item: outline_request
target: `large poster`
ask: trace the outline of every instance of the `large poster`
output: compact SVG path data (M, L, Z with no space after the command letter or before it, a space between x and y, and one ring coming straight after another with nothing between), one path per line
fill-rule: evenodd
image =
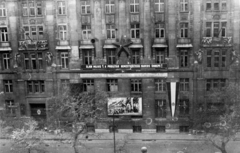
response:
M140 97L120 97L118 98L109 98L108 101L108 115L124 115L137 116L142 115L142 98Z

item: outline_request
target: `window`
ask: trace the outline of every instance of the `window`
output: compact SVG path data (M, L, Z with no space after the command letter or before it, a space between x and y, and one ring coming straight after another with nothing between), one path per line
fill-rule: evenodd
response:
M180 50L180 67L188 67L188 50Z
M164 0L155 0L155 6L154 4L155 8L155 12L164 12Z
M138 13L139 11L139 0L130 0L130 12L133 13Z
M91 35L91 26L89 25L82 25L82 29L83 39L87 40L90 39Z
M92 91L94 90L94 80L92 79L83 79L83 91L89 91L87 92Z
M41 25L37 26L24 26L23 29L24 34L23 38L26 39L38 40L42 40L44 36L43 31L43 26L39 26Z
M165 25L163 24L156 24L156 38L165 38Z
M179 129L180 133L184 133L189 132L189 126L179 126Z
M161 100L156 100L155 103L156 104L155 109L156 107L155 112L155 117L158 118L166 118L166 113L167 115L166 110L167 110L166 105L166 100L164 99L159 99Z
M140 64L140 50L138 49L132 49L132 64Z
M156 59L155 57L156 63L161 64L165 63L165 48L155 48L155 53Z
M114 7L115 3L114 5L114 0L106 0L105 8L105 12L108 13L114 13Z
M180 0L180 11L183 12L189 11L188 2L188 0Z
M66 3L63 1L58 1L58 15L66 15Z
M42 13L42 2L38 1L37 2L31 1L26 1L28 2L23 2L22 5L22 10L23 16L40 16L44 15Z
M81 4L82 14L89 14L90 12L90 1L88 0L86 1L81 1Z
M142 127L140 126L133 126L133 133L141 133L142 131Z
M115 39L116 37L115 25L106 25L107 31L107 39Z
M61 85L60 88L65 88L65 89L69 87L70 85L70 80L68 79L61 79L61 83L60 81Z
M180 78L180 91L189 91L189 78Z
M131 92L142 92L142 83L141 79L131 79Z
M111 133L115 132L116 134L118 131L118 130L117 126L109 126L109 132Z
M92 50L90 49L84 49L82 50L83 54L83 64L86 65L91 65L92 63Z
M58 25L58 29L59 39L62 40L67 40L67 26L65 25Z
M166 127L164 126L156 126L156 132L159 133L165 133L166 129Z
M108 49L106 50L107 56L107 64L116 64L116 53L115 49Z
M155 91L166 91L166 79L155 79Z
M12 100L6 100L5 103L6 110L6 114L10 116L16 116L16 106L14 101Z
M206 5L206 11L226 11L227 9L227 0L207 0Z
M90 133L95 133L95 126L93 125L87 125L87 132Z
M8 34L7 27L1 27L0 30L0 36L1 34L0 41L3 42L7 42L8 40Z
M40 69L44 69L43 54L42 52L27 52L29 53L24 53L24 63L25 69L31 69L35 70Z
M28 93L44 93L45 91L45 85L43 80L30 80L32 81L27 81L27 89Z
M219 113L223 113L224 111L224 103L222 102L208 102L207 105L207 109L208 113L219 114Z
M107 79L107 91L116 92L118 91L118 80L116 79Z
M189 115L189 100L187 99L182 100L184 99L180 99L179 104L179 115Z
M60 53L61 57L61 66L63 69L67 69L69 66L69 56L68 58L69 54L68 52L62 52Z
M225 87L226 87L226 79L207 79L206 82L206 91L210 91L214 89L221 89Z
M8 53L4 53L2 54L3 62L3 69L6 69L4 70L9 69L10 69L10 54Z
M5 4L3 3L1 4L0 5L0 17L6 17L6 11Z
M8 93L12 93L13 91L13 81L11 80L3 80L5 92Z
M188 23L180 23L180 32L181 30L180 37L183 38L188 38Z
M227 22L206 22L206 37L227 37Z
M214 9L215 11L219 11L220 10L219 6L219 2L214 2Z
M206 59L207 64L206 62L208 68L223 68L227 66L227 51L225 50L221 50L216 49L212 50L207 50L207 58L206 56L207 60Z
M131 38L140 38L140 25L138 24L131 24Z

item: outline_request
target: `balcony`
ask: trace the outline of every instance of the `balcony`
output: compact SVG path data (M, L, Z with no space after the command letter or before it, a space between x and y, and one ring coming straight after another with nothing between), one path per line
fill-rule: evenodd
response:
M0 51L11 51L12 49L11 50L11 46L10 42L0 42Z
M232 45L232 37L203 37L202 39L202 43L201 41L203 47L231 47Z
M178 38L177 43L177 48L188 48L193 47L192 44L192 42L190 38Z
M25 40L23 41L19 41L19 45L18 49L21 50L47 50L48 48L48 41L46 40Z
M153 46L151 47L155 48L159 47L160 48L164 48L168 47L167 44L166 38L155 38L154 41Z

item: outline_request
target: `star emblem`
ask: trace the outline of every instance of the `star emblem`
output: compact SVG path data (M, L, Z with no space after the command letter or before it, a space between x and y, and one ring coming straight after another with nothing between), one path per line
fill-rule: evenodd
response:
M127 41L126 36L124 38L122 35L120 42L113 43L113 45L117 46L118 47L117 50L117 56L118 54L118 57L123 49L128 55L129 57L130 53L128 46L129 46L134 42L130 41L131 42Z

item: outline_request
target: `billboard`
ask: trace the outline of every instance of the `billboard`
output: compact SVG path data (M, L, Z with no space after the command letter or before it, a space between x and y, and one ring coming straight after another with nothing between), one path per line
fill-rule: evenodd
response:
M142 115L142 98L140 97L118 97L114 98L108 98L108 115L123 115L138 116Z

